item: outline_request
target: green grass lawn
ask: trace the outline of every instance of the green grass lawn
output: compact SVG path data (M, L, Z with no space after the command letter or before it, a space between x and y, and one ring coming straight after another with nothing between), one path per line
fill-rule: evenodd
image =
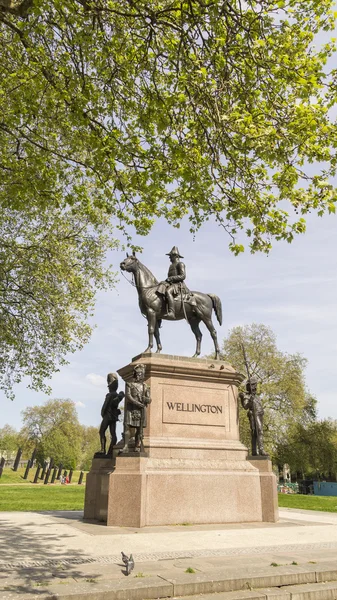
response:
M337 512L337 497L317 496L311 495L289 494L283 494L279 493L278 496L279 503L279 507L295 508L302 509L322 511L331 512Z
M3 470L3 474L0 478L0 484L26 484L33 483L34 478L36 471L36 466L30 469L27 480L23 479L25 468L19 468L17 472L14 472L11 468L7 467ZM80 475L80 470L73 471L72 483L77 483ZM86 471L84 474L83 483L85 483ZM39 483L43 484L43 480L39 479ZM54 485L60 485L59 482ZM49 480L51 480L51 475Z
M53 485L39 486L33 485L21 486L15 485L9 486L2 486L0 490L0 511L31 511L54 510L82 510L84 506L85 485Z
M57 484L44 486L44 485L30 485L25 486L13 485L3 485L0 489L0 511L31 511L54 510L82 510L84 506L84 502L85 486L72 485L68 486ZM331 497L278 494L279 506L283 507L322 511L333 512L337 512L337 497Z

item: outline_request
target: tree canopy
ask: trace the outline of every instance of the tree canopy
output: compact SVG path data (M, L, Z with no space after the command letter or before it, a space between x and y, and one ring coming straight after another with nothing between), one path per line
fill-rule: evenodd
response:
M336 421L325 419L326 420L314 421L307 423L294 423L290 430L286 439L280 441L276 449L275 458L279 466L285 463L289 464L291 471L299 473L303 479L307 476L311 476L315 479L322 477L336 480L337 470L337 426Z
M1 140L0 161L1 176L0 203L20 211L31 205L83 207L95 223L97 208L111 214L117 227L134 226L138 233L147 234L156 217L162 216L175 225L188 214L193 230L212 215L234 236L243 228L250 239L251 250L269 250L271 238L291 240L294 234L306 229L302 215L313 209L321 213L334 210L335 191L328 181L336 168L336 129L328 110L335 103L336 71L325 73L325 65L334 48L333 42L314 47L316 33L334 29L333 0L204 0L136 0L52 0L0 0L0 41L3 48L0 75ZM230 246L237 253L243 246L233 241ZM288 205L300 215L296 219L287 210Z
M5 424L0 430L0 456L5 454L8 459L11 454L17 451L19 444L19 438L18 434L14 428L8 424Z
M269 251L273 239L290 240L305 229L304 215L313 210L321 214L335 211L335 190L330 181L336 170L336 126L329 112L336 102L337 70L328 71L326 62L335 49L333 41L314 47L317 34L334 29L333 0L184 0L51 0L0 0L0 42L2 50L0 75L0 386L10 395L12 384L27 375L34 389L40 389L68 353L81 346L90 334L85 322L93 304L94 290L108 281L104 272L104 253L123 231L131 245L133 232L148 234L155 219L162 217L175 226L188 216L193 231L212 216L229 234L230 247L235 253L242 252L245 233L252 251Z
M71 400L63 399L55 399L46 401L43 405L29 407L22 411L23 419L23 427L19 435L30 447L35 446L37 449L37 459L40 463L49 458L53 458L56 464L62 463L65 468L75 468L79 461L81 456L81 450L83 429L79 422L75 405Z
M86 427L82 425L82 442L81 455L80 468L89 472L91 465L94 454L99 451L99 431L98 427L90 426Z
M41 212L34 210L14 216L12 210L8 209L0 217L0 227L2 235L0 243L0 386L11 398L13 384L19 382L23 376L27 376L32 388L48 391L44 381L65 362L65 355L83 346L90 336L91 329L86 319L92 312L95 290L113 281L113 275L103 266L106 247L112 244L106 237L103 226L97 226L94 233L87 218L80 214L59 214L56 209Z
M79 423L77 410L75 403L67 399L51 399L40 405L30 406L22 411L23 425L18 433L10 424L0 428L0 455L16 453L20 446L23 450L23 456L26 458L30 457L35 447L37 451L36 458L41 465L45 460L53 458L56 464L62 464L66 468L73 468L78 467L84 470L89 470L95 452L100 449L99 426L86 426Z

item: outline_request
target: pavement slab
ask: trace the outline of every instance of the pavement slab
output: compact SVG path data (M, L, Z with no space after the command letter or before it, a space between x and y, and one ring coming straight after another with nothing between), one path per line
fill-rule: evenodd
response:
M71 600L138 600L181 595L217 593L216 600L223 594L233 594L222 600L235 600L237 591L243 593L242 600L264 599L277 600L274 596L283 596L279 600L323 600L325 588L329 600L337 578L337 514L285 509L281 509L279 523L222 524L191 526L176 525L140 529L130 528L109 528L103 525L83 522L83 514L79 511L60 511L44 513L0 513L0 600L12 600L20 594L22 600L63 598ZM135 570L126 578L120 552L122 551L135 557ZM300 585L315 586L308 596L303 595ZM290 589L295 584L298 596ZM199 600L207 600L205 596L200 596Z

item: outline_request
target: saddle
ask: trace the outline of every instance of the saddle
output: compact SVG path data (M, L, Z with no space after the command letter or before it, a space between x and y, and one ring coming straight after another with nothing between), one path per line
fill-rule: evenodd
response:
M174 300L180 302L182 298L183 302L192 306L196 306L196 300L194 294L188 289L186 285L180 287L180 284L176 284L177 288L173 293ZM157 285L156 294L161 297L165 298L166 294L166 284L162 282Z
M194 294L189 290L184 294L183 292L182 300L183 298L183 302L192 306L196 306L196 300ZM178 294L179 295L175 296L175 300L181 300L181 296Z

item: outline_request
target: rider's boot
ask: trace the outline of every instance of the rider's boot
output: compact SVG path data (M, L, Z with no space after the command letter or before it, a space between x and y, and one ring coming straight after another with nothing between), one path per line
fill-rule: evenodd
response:
M172 294L170 293L172 292L167 291L166 296L168 308L167 312L163 315L164 318L173 319L175 318L174 305L174 299Z

